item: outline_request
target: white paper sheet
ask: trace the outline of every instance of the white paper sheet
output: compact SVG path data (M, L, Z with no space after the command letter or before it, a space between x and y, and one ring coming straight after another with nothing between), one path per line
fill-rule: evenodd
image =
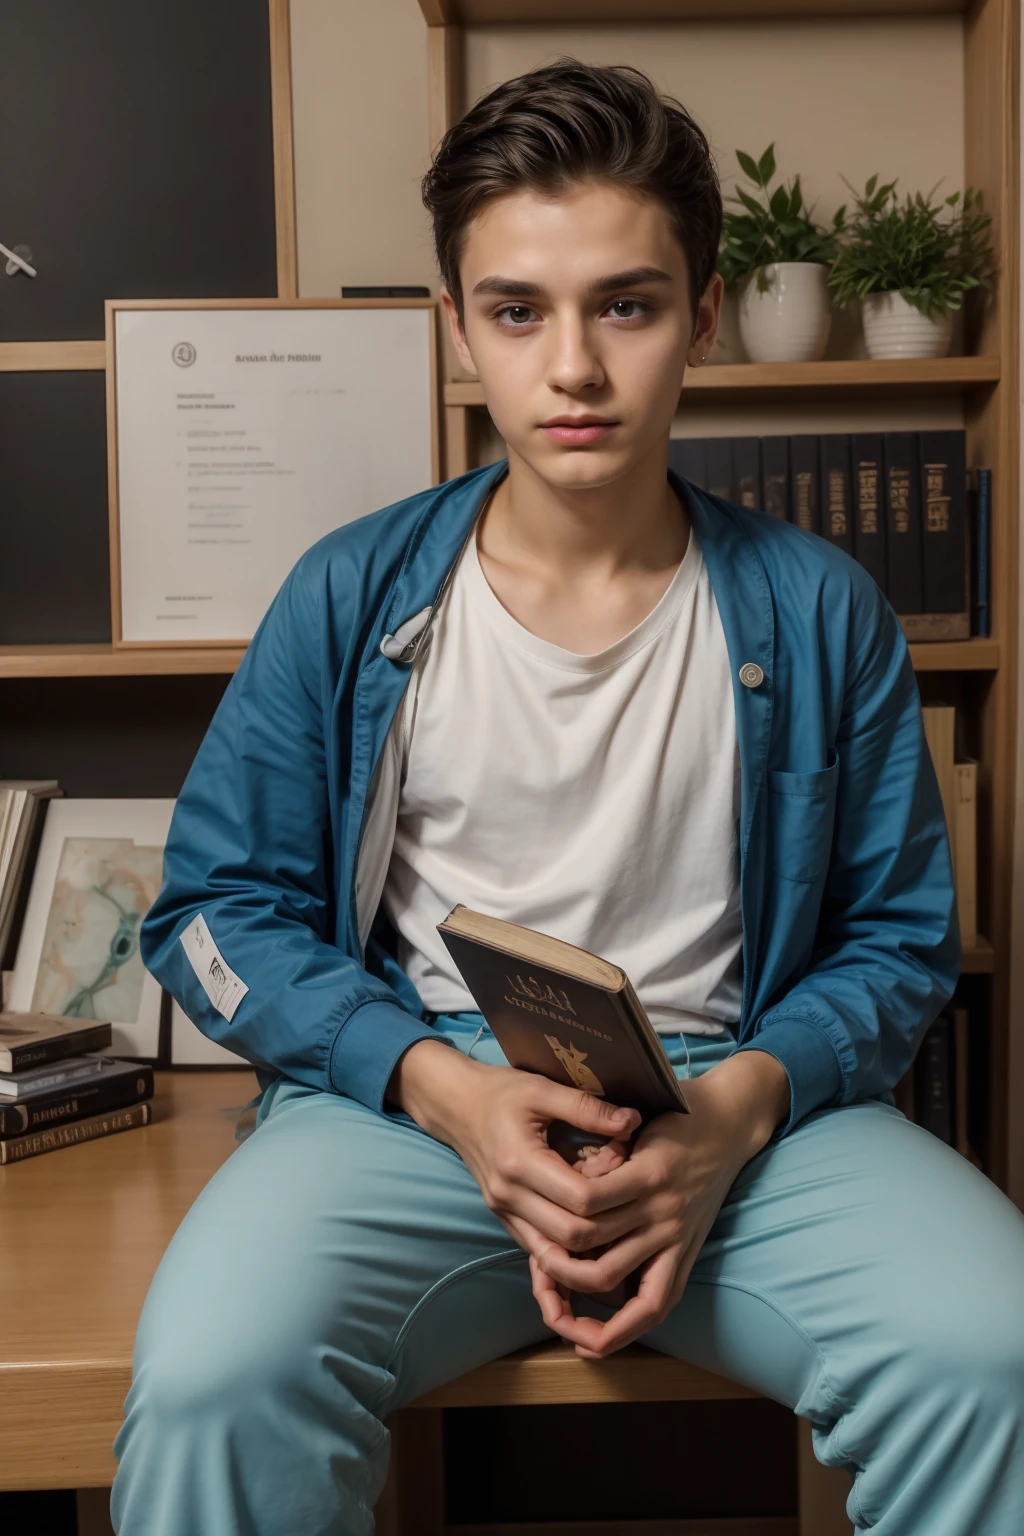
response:
M435 311L422 308L115 310L115 329L122 640L135 642L245 641L251 638L274 594L301 553L330 530L423 490L432 484L430 334Z

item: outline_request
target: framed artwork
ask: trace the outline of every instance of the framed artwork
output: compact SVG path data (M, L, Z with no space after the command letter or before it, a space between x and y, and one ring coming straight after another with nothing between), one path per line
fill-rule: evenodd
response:
M49 802L16 957L8 1005L14 1011L41 1011L113 1023L111 1053L155 1062L159 1055L161 985L144 967L138 945L142 920L160 890L164 847L174 805L174 799L61 799Z
M107 405L112 630L115 647L247 644L285 577L307 548L338 527L431 487L439 478L439 394L436 302L431 299L242 299L234 300L108 300L106 304Z

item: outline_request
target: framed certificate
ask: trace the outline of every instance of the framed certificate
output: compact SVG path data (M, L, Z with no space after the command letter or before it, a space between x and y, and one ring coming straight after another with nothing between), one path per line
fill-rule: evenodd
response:
M437 309L434 300L251 300L107 301L106 320L112 627L116 647L239 645L249 641L278 588L301 553L334 528L435 485L439 479Z

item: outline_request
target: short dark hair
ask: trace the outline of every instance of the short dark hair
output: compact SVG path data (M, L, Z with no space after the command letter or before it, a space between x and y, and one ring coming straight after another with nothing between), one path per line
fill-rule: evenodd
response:
M523 188L556 193L588 181L604 181L649 194L665 207L688 261L694 310L715 271L721 231L722 201L717 173L705 133L676 99L660 94L648 76L630 65L594 66L564 55L552 63L500 84L483 97L443 136L421 185L423 202L431 215L439 271L462 321L464 313L459 264L469 223L488 200Z

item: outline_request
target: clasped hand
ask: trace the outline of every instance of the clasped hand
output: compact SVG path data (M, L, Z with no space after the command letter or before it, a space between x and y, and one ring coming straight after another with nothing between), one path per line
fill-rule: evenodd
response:
M661 1322L680 1299L693 1264L737 1173L758 1146L737 1112L740 1102L714 1069L685 1085L691 1114L665 1113L642 1128L628 1157L626 1144L641 1122L636 1111L616 1108L583 1093L510 1068L480 1066L482 1077L470 1111L452 1141L477 1179L488 1205L529 1256L533 1290L546 1324L588 1358L601 1358L631 1342ZM546 1144L546 1125L557 1117L588 1131L618 1138L572 1168ZM639 1268L639 1291L605 1322L573 1315L568 1292L600 1293L611 1289Z

